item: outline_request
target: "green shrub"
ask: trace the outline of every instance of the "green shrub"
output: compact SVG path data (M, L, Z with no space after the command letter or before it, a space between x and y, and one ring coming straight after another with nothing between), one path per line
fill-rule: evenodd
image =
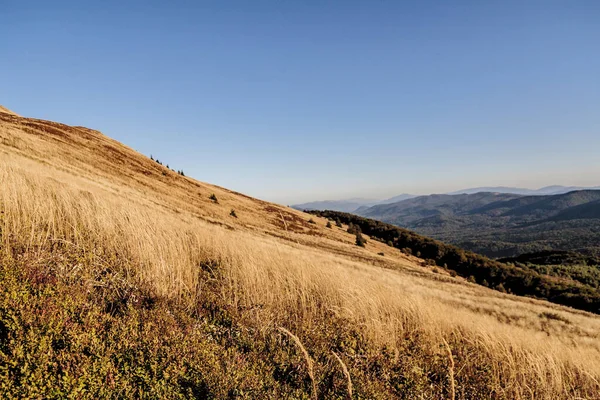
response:
M356 238L355 243L356 245L361 247L365 247L366 241L363 237L360 231L356 231L355 236L356 234Z

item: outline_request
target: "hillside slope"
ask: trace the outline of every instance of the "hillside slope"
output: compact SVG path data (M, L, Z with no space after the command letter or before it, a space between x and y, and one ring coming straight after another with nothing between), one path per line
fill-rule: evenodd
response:
M344 227L326 227L327 220L184 177L96 131L0 112L0 393L3 398L77 397L82 398L445 398L534 398L539 399L598 398L600 375L600 317L542 301L499 293L448 275L369 237L365 249L354 245L355 238Z
M522 253L552 250L573 250L592 255L600 253L600 190L581 190L562 194L542 196L526 196L486 192L471 194L424 196L391 204L374 206L370 208L357 210L357 214L408 228L443 241L450 242L464 248L492 257L514 256Z

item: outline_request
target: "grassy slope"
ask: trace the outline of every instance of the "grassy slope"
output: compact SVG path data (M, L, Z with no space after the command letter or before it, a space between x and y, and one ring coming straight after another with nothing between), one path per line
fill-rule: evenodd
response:
M524 264L503 263L417 234L408 230L378 221L346 213L334 211L311 211L312 214L321 216L357 226L366 234L393 247L426 259L429 264L439 266L461 276L490 288L523 296L532 296L575 308L600 314L600 293L597 280L593 275L581 276L581 272L572 276L568 274L556 275L557 269L551 274L541 273L539 269L531 268ZM588 267L590 273L597 268Z
M464 398L595 398L600 388L599 333L600 318L544 302L498 293L420 266L420 260L371 240L364 250L353 245L354 237L341 228L325 228L326 220L308 215L183 177L95 131L0 113L0 386L2 397L184 397L193 395L216 398L344 398L351 389L353 398L432 398L449 397ZM220 203L208 199L213 192ZM235 208L238 219L229 215Z

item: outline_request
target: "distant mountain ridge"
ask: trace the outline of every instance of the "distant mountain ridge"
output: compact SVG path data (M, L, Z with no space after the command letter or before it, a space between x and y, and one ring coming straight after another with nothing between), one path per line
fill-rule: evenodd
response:
M494 187L482 187L465 189L448 193L449 194L472 194L482 192L506 193L524 195L552 195L568 193L568 192L582 190L599 190L600 186L591 187L571 186L552 185L536 189L532 189L500 186Z
M375 205L392 203L416 197L415 195L407 194L400 194L402 195L395 196L388 199L381 200L367 199L360 199L334 200L316 201L293 205L291 207L300 210L327 210L325 209L347 212L353 212L359 209L367 208Z
M367 208L383 204L389 204L413 198L422 197L417 195L407 194L403 194L382 200L357 198L351 199L315 201L292 205L293 208L300 210L329 210L347 212L363 211ZM586 190L600 190L600 186L589 187L552 185L536 189L498 186L494 187L485 187L469 188L448 193L447 195L487 193L496 193L537 196L563 194L573 191ZM436 193L429 196L438 196Z
M411 229L423 234L493 257L509 257L524 253L551 250L572 250L581 251L587 254L600 254L600 190L580 190L562 194L525 196L517 194L492 192L479 192L471 194L454 194L421 196L390 204L382 204L357 210L356 214Z

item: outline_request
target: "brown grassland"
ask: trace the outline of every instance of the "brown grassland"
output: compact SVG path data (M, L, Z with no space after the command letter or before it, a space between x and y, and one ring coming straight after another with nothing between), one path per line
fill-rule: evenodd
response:
M365 248L357 247L345 228L326 228L327 220L184 177L96 131L0 112L0 397L5 398L388 398L425 399L600 399L600 316L541 301L505 294L472 284L369 238Z

